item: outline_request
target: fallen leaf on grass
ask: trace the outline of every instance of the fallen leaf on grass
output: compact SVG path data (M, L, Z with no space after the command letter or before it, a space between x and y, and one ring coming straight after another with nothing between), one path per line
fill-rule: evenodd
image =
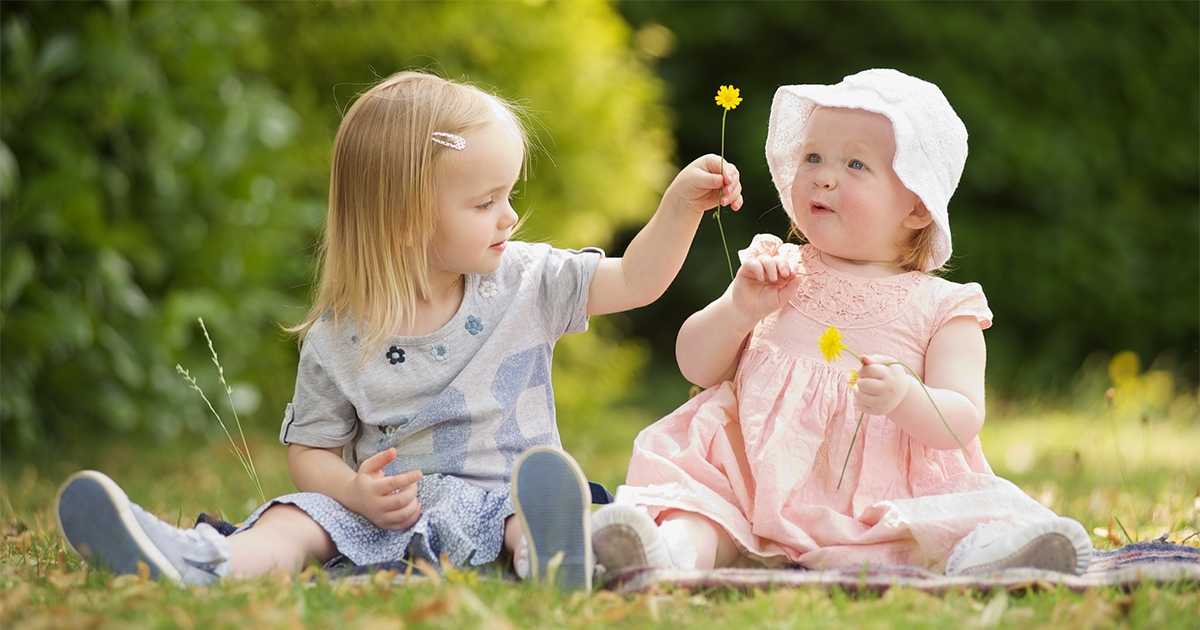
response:
M369 616L371 617L361 618L354 620L354 627L364 630L403 630L406 624L403 619L397 616Z
M1006 590L1011 593L1015 593L1030 590L1055 590L1056 585L1041 579L1032 579L1020 582L1008 586Z
M10 552L14 555L24 555L26 551L31 548L33 537L33 533L27 532L22 534L5 536L5 543L10 547Z
M1000 590L993 595L991 599L983 609L979 617L976 621L976 626L984 628L992 628L998 626L1008 606L1009 600L1006 591Z
M450 598L444 595L437 595L430 600L425 602L418 606L407 616L408 620L414 624L419 624L430 618L444 616L451 608L451 603Z
M23 582L9 589L0 600L0 621L5 622L6 627L8 621L15 615L17 610L22 609L29 600L32 592L32 587L29 583Z
M436 587L440 587L442 582L441 576L437 569L429 562L422 558L417 558L411 563Z
M56 588L63 590L82 585L86 581L87 575L86 570L74 572L66 571L59 569L55 569L47 572L47 579Z
M379 570L372 577L372 581L379 590L389 590L400 571L396 570Z

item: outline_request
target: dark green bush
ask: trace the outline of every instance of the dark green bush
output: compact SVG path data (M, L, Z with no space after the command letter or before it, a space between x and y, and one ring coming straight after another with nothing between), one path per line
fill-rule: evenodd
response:
M681 156L718 148L721 110L712 103L718 84L735 84L745 100L728 118L727 155L742 168L747 209L722 218L733 249L742 248L756 232L786 233L787 225L764 161L767 115L774 90L782 84L838 82L843 76L874 67L892 67L938 84L967 125L971 150L962 181L949 207L955 250L950 280L981 282L996 316L989 333L989 384L1006 393L1061 390L1092 352L1137 351L1147 365L1162 354L1162 364L1196 385L1200 342L1200 94L1200 5L1193 2L993 3L959 2L741 3L626 2L620 9L650 42L674 44L657 69L672 87L668 102L680 115L676 130ZM714 222L702 230L679 281L665 299L635 316L635 331L659 342L657 356L671 358L674 334L683 318L719 295L729 281Z

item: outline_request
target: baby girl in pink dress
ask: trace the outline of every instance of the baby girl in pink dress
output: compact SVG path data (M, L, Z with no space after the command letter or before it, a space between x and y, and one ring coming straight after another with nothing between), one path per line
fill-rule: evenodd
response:
M960 179L967 153L967 131L937 86L892 70L868 70L833 85L781 86L772 104L766 154L784 208L806 244L798 246L761 234L743 251L736 279L722 296L686 321L679 334L676 355L685 378L708 389L638 435L625 486L619 487L616 501L592 515L593 544L597 562L613 572L641 566L703 569L752 563L820 568L864 564L914 565L956 576L1024 566L1080 574L1088 568L1093 551L1086 530L1076 521L1058 516L991 471L977 437L984 420L985 330L993 317L979 284L957 284L932 275L952 254L947 205ZM817 341L832 326L844 336L845 355L828 362Z

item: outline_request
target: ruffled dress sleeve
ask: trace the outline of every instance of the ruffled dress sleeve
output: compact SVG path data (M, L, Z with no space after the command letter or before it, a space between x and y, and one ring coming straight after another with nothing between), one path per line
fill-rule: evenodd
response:
M982 330L991 327L993 315L989 307L981 286L976 282L961 284L946 282L943 289L944 294L939 301L934 321L933 331L935 332L951 320L957 317L964 316L975 317Z

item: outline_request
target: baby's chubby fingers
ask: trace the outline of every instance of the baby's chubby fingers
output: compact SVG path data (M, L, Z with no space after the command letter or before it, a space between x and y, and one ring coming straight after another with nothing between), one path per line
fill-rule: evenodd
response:
M782 256L771 256L763 254L763 255L749 257L743 260L741 270L745 276L759 282L777 283L781 281L786 281L792 277L794 273L789 262Z

